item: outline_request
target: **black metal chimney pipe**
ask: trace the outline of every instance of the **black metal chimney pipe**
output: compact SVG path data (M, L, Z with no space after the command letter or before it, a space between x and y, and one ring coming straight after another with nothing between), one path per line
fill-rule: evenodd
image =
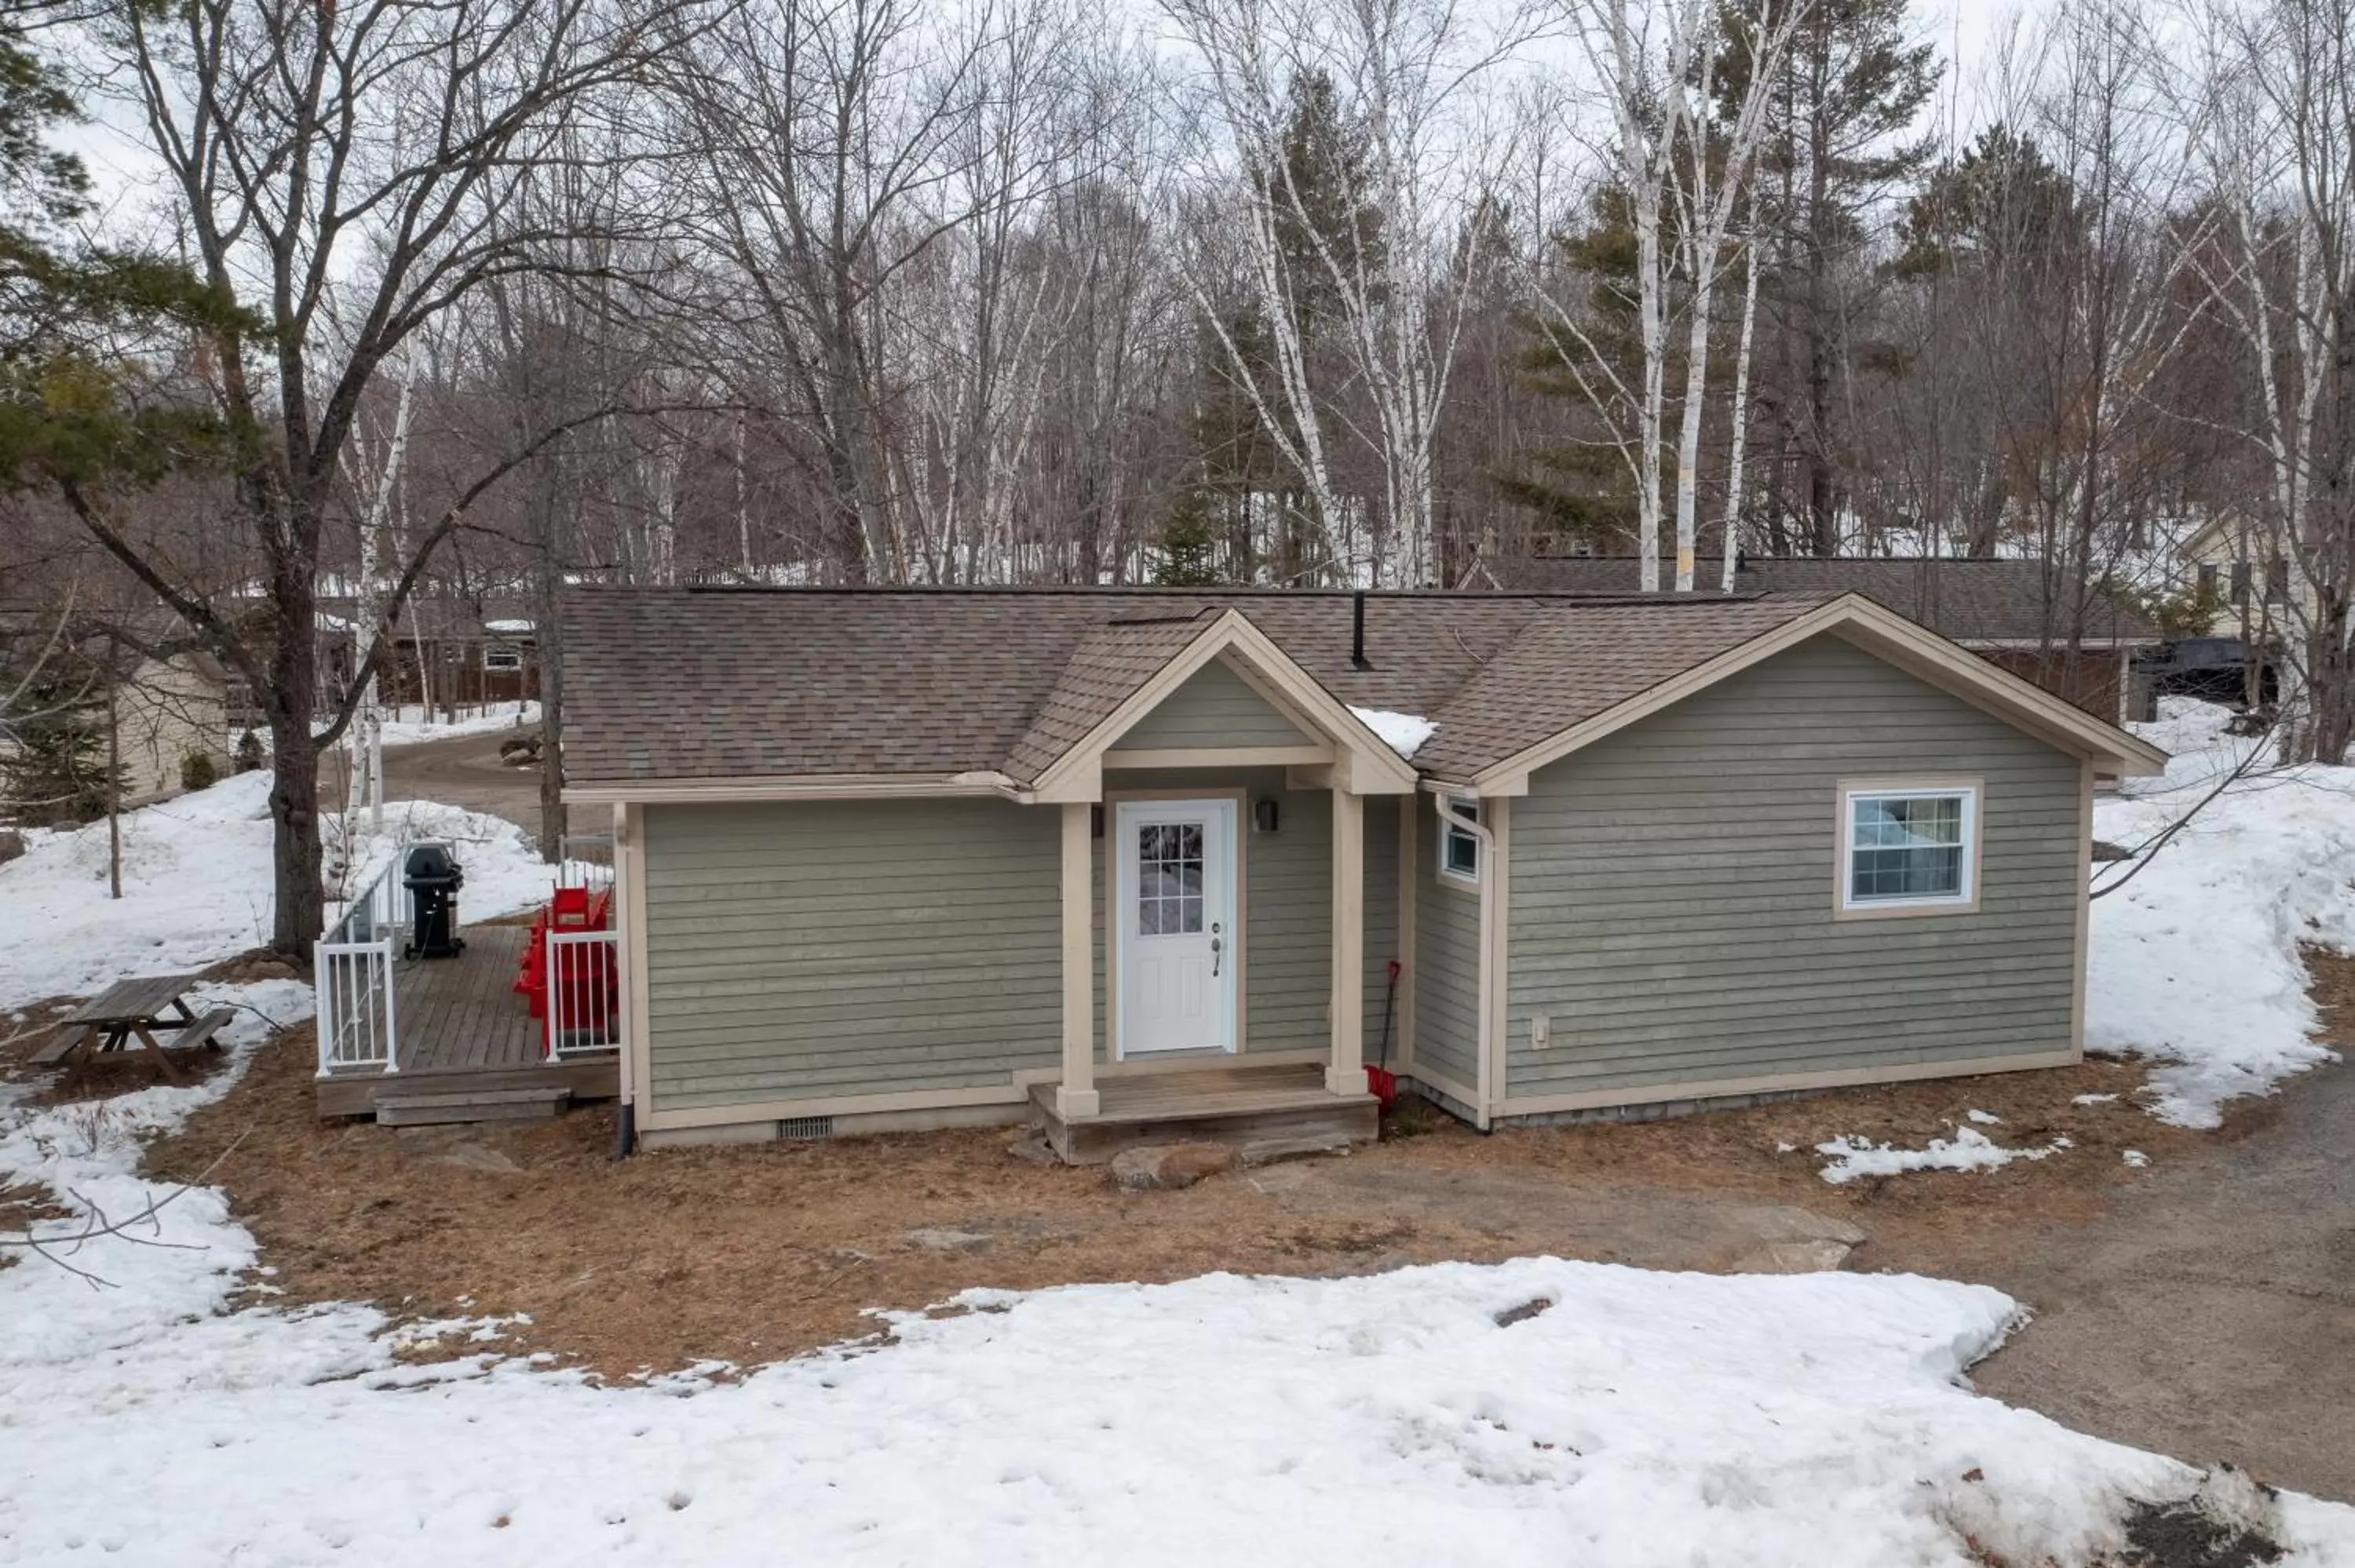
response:
M1365 653L1365 620L1367 591L1360 589L1353 592L1353 630L1351 664L1353 669L1362 671L1371 668Z

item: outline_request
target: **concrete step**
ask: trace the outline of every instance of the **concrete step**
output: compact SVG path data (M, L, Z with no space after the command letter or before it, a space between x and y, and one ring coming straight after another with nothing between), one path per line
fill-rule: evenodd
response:
M393 1093L378 1095L375 1100L376 1119L380 1125L410 1126L469 1122L543 1120L553 1118L570 1105L570 1089L561 1085L515 1088L487 1088L436 1093Z

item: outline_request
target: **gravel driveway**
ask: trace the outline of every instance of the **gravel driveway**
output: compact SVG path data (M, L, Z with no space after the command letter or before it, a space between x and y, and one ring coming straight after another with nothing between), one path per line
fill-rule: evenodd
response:
M540 826L538 769L510 768L499 761L498 748L508 731L476 734L387 749L384 757L388 800L427 800L501 816L537 835Z

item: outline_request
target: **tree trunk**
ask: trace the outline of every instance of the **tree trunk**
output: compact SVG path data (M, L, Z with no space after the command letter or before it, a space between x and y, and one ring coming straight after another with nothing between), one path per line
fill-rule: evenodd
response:
M312 944L323 930L325 904L321 882L321 835L319 819L318 748L310 733L309 702L305 701L301 715L274 714L272 721L273 784L269 801L273 823L273 949L294 959L307 959Z
M570 824L563 798L562 738L563 728L562 629L557 603L561 577L558 534L559 512L548 483L536 486L539 522L535 577L535 651L539 668L538 685L542 711L539 774L540 818L538 845L543 861L555 864L561 859L563 840Z

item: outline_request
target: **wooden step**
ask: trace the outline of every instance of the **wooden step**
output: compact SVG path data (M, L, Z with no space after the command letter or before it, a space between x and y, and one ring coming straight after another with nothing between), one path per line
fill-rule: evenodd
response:
M339 1073L316 1081L317 1105L322 1116L368 1116L378 1096L473 1094L519 1089L569 1088L574 1101L613 1097L619 1091L618 1057L609 1054L560 1062L501 1068L465 1068L404 1071L397 1075L365 1072Z
M378 1094L375 1101L376 1118L380 1125L409 1126L471 1122L552 1119L569 1105L571 1091L561 1085L505 1089L488 1088L453 1092Z

